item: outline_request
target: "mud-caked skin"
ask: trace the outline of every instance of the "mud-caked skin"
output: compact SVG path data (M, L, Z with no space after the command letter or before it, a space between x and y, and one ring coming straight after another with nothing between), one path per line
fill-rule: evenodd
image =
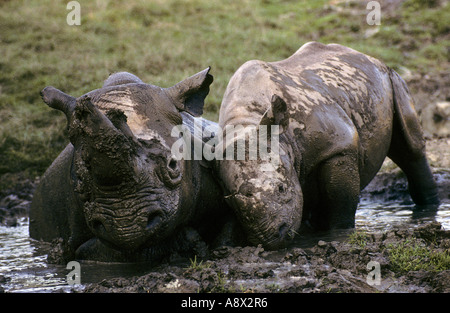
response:
M436 186L425 156L425 146L420 125L413 105L413 101L405 83L399 75L378 60L341 45L310 42L301 47L297 52L287 59L277 62L250 61L241 66L232 77L225 92L220 111L219 125L223 130L228 125L280 125L279 148L279 163L274 163L269 160L225 160L216 162L215 167L227 193L226 199L234 209L251 242L273 248L281 246L294 236L301 225L316 229L348 228L354 227L355 215L360 192L371 180L380 168L386 156L392 159L405 173L408 179L410 194L416 205L436 207L439 203ZM231 148L228 141L223 149Z
M195 117L201 115L205 97L213 80L209 68L169 88L162 88L144 83L136 76L124 72L111 75L102 87L76 99L52 87L45 88L40 94L46 104L65 113L68 121L68 132L71 142L45 173L34 195L30 215L30 234L32 238L50 241L56 238L64 238L77 257L107 261L123 261L154 257L159 251L171 249L170 238L182 236L181 227L193 227L207 239L213 238L220 228L227 210L220 187L213 178L211 169L203 166L196 160L177 160L171 153L172 144L178 139L171 136L172 127L183 124L192 125ZM214 122L202 121L214 127Z

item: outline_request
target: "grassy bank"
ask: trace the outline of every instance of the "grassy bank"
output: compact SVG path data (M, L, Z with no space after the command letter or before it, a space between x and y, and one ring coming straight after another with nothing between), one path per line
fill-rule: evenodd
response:
M289 56L307 41L338 42L379 58L397 70L424 73L448 70L450 6L437 1L409 0L394 5L382 6L380 26L369 26L366 21L367 10L363 1L314 0L294 1L269 0L251 1L194 0L190 1L173 0L81 1L81 26L70 26L66 23L67 1L32 0L26 1L0 1L0 191L11 185L17 177L33 177L42 173L68 142L65 132L65 121L62 115L47 108L40 99L39 92L45 86L52 85L74 96L79 96L100 86L109 73L125 70L137 75L146 82L165 87L169 86L211 65L215 79L206 106L205 118L217 120L221 99L229 78L242 63L251 59L278 60Z

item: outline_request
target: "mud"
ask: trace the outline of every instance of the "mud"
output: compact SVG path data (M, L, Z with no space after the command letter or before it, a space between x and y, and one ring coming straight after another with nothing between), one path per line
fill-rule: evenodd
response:
M413 229L399 228L383 233L366 234L363 241L358 243L347 240L341 242L320 240L310 248L294 247L277 251L266 251L261 247L224 247L212 251L210 259L201 261L197 259L174 264L168 263L160 266L145 275L128 278L114 278L86 286L83 292L110 292L165 293L186 292L193 293L214 292L289 293L293 292L312 293L347 292L355 293L390 292L450 292L450 231L442 230L440 223L428 223ZM409 242L418 242L428 248L444 253L447 257L446 270L420 270L400 272L390 257L393 246ZM371 286L374 279L371 275L373 268L367 268L370 261L378 262L380 266L380 284Z
M0 225L11 226L18 226L18 219L22 217L28 217L29 211L30 206L34 191L38 182L38 178L35 182L28 179L24 179L26 180L18 181L12 188L2 191L0 189Z

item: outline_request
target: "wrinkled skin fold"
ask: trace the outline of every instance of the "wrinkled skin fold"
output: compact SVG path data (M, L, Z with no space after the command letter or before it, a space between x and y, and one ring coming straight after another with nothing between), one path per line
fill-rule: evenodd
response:
M219 125L222 129L228 126L245 125L280 125L279 146L279 162L275 166L268 160L215 161L215 170L225 189L226 198L245 230L250 242L274 249L285 245L301 227L319 230L354 227L355 213L360 192L376 174L386 156L392 159L405 173L408 178L410 194L419 209L423 207L437 208L439 202L436 186L426 159L424 141L411 96L404 82L399 75L376 59L337 44L325 45L310 41L290 57L279 62L248 61L235 72L228 85L220 108ZM222 142L225 151L232 148L243 136L238 134L234 142Z

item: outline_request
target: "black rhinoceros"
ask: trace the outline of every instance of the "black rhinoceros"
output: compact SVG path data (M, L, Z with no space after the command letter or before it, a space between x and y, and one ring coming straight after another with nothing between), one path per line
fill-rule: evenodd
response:
M137 76L123 72L110 75L102 87L76 99L52 87L45 88L40 94L46 104L65 113L68 121L68 132L71 142L47 170L35 192L30 211L30 236L35 239L49 241L62 237L74 253L74 257L110 261L150 260L162 251L168 252L181 242L176 238L184 235L180 228L192 226L207 240L212 240L225 220L227 208L220 187L213 178L211 169L203 166L200 161L175 158L170 151L176 138L170 135L174 127L183 123L192 128L194 117L202 113L203 105L213 79L208 68L168 89L143 83ZM215 123L203 120L203 125L215 127Z
M325 45L310 41L290 57L278 62L248 61L238 69L229 82L220 108L219 125L226 132L226 127L242 125L246 128L231 136L234 140L223 141L222 150L233 149L238 140L248 141L249 126L270 125L279 125L278 154L269 158L235 160L223 159L215 162L216 171L227 192L226 197L246 232L250 242L272 248L281 246L296 233L301 225L309 225L316 229L346 228L354 226L355 216L360 190L370 182L380 168L387 155L406 173L412 198L417 205L435 205L439 203L436 186L425 155L425 147L421 129L413 104L413 100L402 78L394 71L374 58L337 44Z

